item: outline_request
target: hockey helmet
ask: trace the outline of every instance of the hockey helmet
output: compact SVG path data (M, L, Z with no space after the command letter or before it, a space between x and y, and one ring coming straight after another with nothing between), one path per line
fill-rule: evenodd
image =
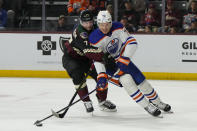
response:
M80 14L80 20L81 22L92 21L93 19L93 13L92 15L91 11L87 10L83 10Z
M109 12L107 11L100 11L97 16L97 24L102 23L112 23L112 18Z

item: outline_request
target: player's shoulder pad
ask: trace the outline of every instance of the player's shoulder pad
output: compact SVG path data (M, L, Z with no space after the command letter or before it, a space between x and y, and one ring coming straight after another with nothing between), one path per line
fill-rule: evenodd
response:
M113 22L112 25L112 31L119 29L123 29L124 26L119 22Z
M88 37L88 33L86 32L82 32L81 31L80 36L82 39L87 39Z
M94 45L98 43L101 39L105 37L105 36L98 28L92 32L89 36L89 40L90 44Z
M88 34L86 30L79 24L77 28L77 32L78 36L82 38L83 39L87 39L88 38Z

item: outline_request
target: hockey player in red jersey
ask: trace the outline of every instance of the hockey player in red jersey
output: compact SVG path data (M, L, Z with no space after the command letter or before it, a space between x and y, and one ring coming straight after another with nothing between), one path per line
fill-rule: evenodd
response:
M111 16L108 11L100 11L97 17L97 24L99 28L95 30L91 33L89 37L89 41L93 46L101 49L105 53L109 53L116 61L116 69L113 71L108 71L105 67L101 62L94 62L98 75L98 80L97 84L100 89L106 89L108 84L108 76L111 75L117 80L113 82L120 82L127 92L132 99L141 106L149 113L154 116L159 116L161 113L160 109L168 113L171 109L171 106L161 101L157 93L152 86L148 82L143 74L133 62L132 57L136 50L137 46L137 42L135 38L128 33L121 23L117 22L112 22Z
M93 60L102 62L104 57L106 62L110 60L105 58L106 54L103 53L100 49L93 47L88 44L88 37L91 32L96 28L93 22L93 17L92 13L88 10L85 10L81 12L80 17L80 24L74 28L73 32L72 33L72 42L70 43L65 43L64 54L62 59L63 65L64 69L65 68L69 75L72 79L79 96L81 99L88 94L88 89L86 84L85 75L89 70L93 62ZM116 111L116 106L111 101L107 100L107 94L108 90L106 89L104 90L97 90L96 96L97 96L99 104L100 109L103 111ZM92 103L89 96L84 99L83 100L87 112L92 112L94 109ZM95 68L93 68L91 72L89 74L96 82L97 80L97 74ZM83 84L79 90L78 90L79 86L83 81Z

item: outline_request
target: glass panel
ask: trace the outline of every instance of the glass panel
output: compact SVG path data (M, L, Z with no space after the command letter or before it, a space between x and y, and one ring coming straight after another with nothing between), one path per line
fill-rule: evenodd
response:
M197 22L195 22L197 17L197 3L196 1L188 0L119 0L119 6L118 17L120 22L121 22L128 28L129 32L133 33L137 32L148 33L178 33L193 32L197 32Z
M96 16L99 10L107 9L112 10L112 19L120 22L127 28L129 32L134 33L142 32L143 33L163 33L161 32L170 33L195 33L197 29L197 2L190 0L83 0L86 2L82 4L80 3L69 4L69 0L4 0L0 0L0 6L5 10L2 10L2 18L0 21L0 31L38 31L51 32L72 31L73 27L79 22L79 12L83 9L87 8L93 10L96 20ZM45 1L45 7L41 4ZM163 2L165 2L165 9L163 6ZM6 18L5 13L7 16Z
M71 20L65 16L67 16L67 12L66 9L67 11L68 0L48 0L46 4L46 31L49 32L64 31L68 31L72 28L70 26L66 24L66 20L68 19ZM58 26L58 23L61 24L61 27Z
M13 31L41 31L41 24L42 8L42 0L4 0L3 7L7 12L7 20L6 29L4 30Z

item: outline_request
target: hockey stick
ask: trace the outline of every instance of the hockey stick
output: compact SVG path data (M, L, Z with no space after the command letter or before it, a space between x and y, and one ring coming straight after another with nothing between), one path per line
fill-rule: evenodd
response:
M92 64L89 70L86 74L84 78L84 79L79 86L79 88L78 88L73 96L70 101L67 107L63 113L59 115L58 113L62 111L64 110L61 110L57 112L57 113L52 110L52 115L49 116L41 120L37 120L34 124L37 126L41 126L43 125L39 122L41 122L53 116L60 118L63 118L67 112L72 103L77 95L78 90L81 88L84 82L92 70L93 68L93 64Z
M64 118L64 117L67 112L69 108L65 109L65 111L63 113L59 114L58 113L54 114L53 111L54 110L51 110L53 115L58 118ZM78 92L77 90L74 95L70 101L68 105L68 106L71 105L77 95L77 91ZM80 85L80 87L81 87L81 86Z
M54 111L54 110L51 109L53 115L58 118L64 118L64 117L67 112L69 108L65 109L65 111L62 113L59 114ZM71 99L71 101L70 101L68 106L72 104L73 100L72 100L73 98ZM115 74L117 74L117 72L119 72L119 70L115 73ZM109 78L110 79L112 78L112 76ZM90 69L90 72L92 68ZM88 74L88 73L87 73ZM80 85L81 86L81 85ZM73 96L74 97L74 96Z
M90 69L86 74L84 79L81 83L73 96L68 105L68 106L71 105L77 95L78 91L79 90L80 90L85 80L88 76L92 70L91 66ZM52 113L55 117L60 118L64 118L64 117L67 112L69 108L65 109L65 111L63 113L59 114L55 112L52 110Z
M68 108L69 108L80 101L83 100L91 94L97 90L97 88L96 88L90 92L85 96L81 99L79 99L67 106L56 112L54 110L50 110L52 111L52 115L50 115L40 120L38 120L33 124L37 126L42 126L42 123L41 122L47 119L48 119L53 116L58 116L58 112L59 113L62 111L67 109ZM114 76L112 76L108 79L110 79ZM114 74L117 74L118 70L117 72Z
M48 119L56 114L58 114L60 112L69 108L80 101L83 100L91 94L97 90L97 88L96 88L90 92L85 96L81 99L79 99L67 106L56 112L52 110L53 114L52 112L52 115L50 115L40 120L38 120L33 124L37 126L42 126L42 123L40 122L42 122L47 119Z

